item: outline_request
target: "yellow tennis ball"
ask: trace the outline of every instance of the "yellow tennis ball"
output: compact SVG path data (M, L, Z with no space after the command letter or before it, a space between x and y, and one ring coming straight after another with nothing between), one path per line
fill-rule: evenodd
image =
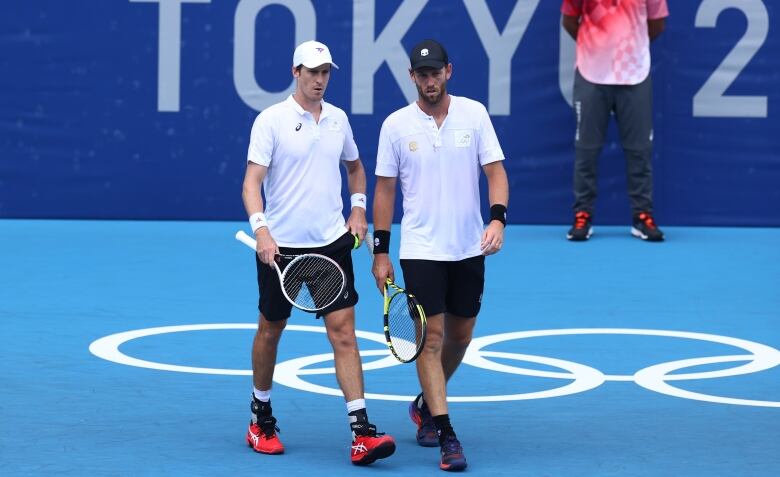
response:
M356 249L360 247L361 242L358 235L353 233L354 239L353 249Z

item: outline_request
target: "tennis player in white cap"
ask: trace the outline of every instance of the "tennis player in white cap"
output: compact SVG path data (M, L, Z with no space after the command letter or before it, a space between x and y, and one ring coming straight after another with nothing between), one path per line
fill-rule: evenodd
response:
M251 419L245 440L255 451L266 454L280 454L285 450L277 434L277 421L272 412L270 395L279 342L293 306L283 297L278 277L271 265L277 254L319 253L334 259L346 273L345 295L317 314L323 317L329 340L333 349L337 380L344 395L352 434L351 460L354 465L365 465L389 456L396 450L392 436L380 434L367 417L362 369L355 333L354 307L357 301L351 255L356 235L361 241L367 232L366 209L366 176L346 113L323 100L332 69L337 67L327 46L317 41L306 41L295 49L291 72L296 81L295 91L286 100L271 106L258 115L252 128L242 197L257 243L256 261L259 292L259 324L254 340L252 354L254 388L251 403ZM340 168L342 164L346 167L348 187L351 194L351 212L346 222L342 214L342 181ZM264 190L265 204L260 189Z

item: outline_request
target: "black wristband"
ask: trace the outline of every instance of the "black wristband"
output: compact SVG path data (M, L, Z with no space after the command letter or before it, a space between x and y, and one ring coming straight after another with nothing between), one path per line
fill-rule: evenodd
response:
M506 215L507 209L505 205L499 204L493 204L490 209L490 221L496 220L500 222L504 225L506 225Z
M374 230L374 245L373 254L385 254L389 253L390 231L384 230Z

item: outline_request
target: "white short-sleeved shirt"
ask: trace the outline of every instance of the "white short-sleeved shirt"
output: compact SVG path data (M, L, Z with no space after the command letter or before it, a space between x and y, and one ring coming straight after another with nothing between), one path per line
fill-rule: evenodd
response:
M647 21L667 17L669 13L666 0L563 0L561 10L564 15L582 17L577 38L577 68L584 78L593 83L616 85L633 85L646 80L650 70L650 53Z
M342 210L340 161L353 161L358 159L358 151L348 119L343 110L323 101L319 123L290 96L287 100L273 105L260 113L253 124L247 160L269 168L263 183L265 202L265 214L270 232L279 246L292 247L314 247L326 245L337 239L346 232Z
M399 177L403 199L403 213L401 231L400 258L445 261L456 261L482 254L480 245L484 224L481 216L479 185L481 166L505 159L486 108L481 104L470 99L450 95L451 100L447 116L439 129L434 120L413 103L391 114L383 123L380 134L375 175L385 177Z

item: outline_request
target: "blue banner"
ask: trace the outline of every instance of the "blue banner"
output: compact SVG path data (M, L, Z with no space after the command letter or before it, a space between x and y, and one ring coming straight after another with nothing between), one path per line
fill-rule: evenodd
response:
M506 156L511 188L509 220L514 223L567 223L571 219L574 118L570 105L575 44L560 29L559 0L537 0L30 0L1 2L0 13L0 218L243 219L244 215L240 195L250 128L257 112L289 95L293 84L289 68L295 44L313 37L328 44L340 69L333 73L325 99L347 111L368 172L371 196L378 132L384 117L415 98L408 74L408 50L422 38L437 38L448 48L454 69L449 91L476 99L487 105ZM655 209L660 225L780 225L780 7L775 0L672 0L665 33L652 45L655 104ZM630 213L625 188L625 165L614 124L600 161L600 190L596 223L628 223Z

